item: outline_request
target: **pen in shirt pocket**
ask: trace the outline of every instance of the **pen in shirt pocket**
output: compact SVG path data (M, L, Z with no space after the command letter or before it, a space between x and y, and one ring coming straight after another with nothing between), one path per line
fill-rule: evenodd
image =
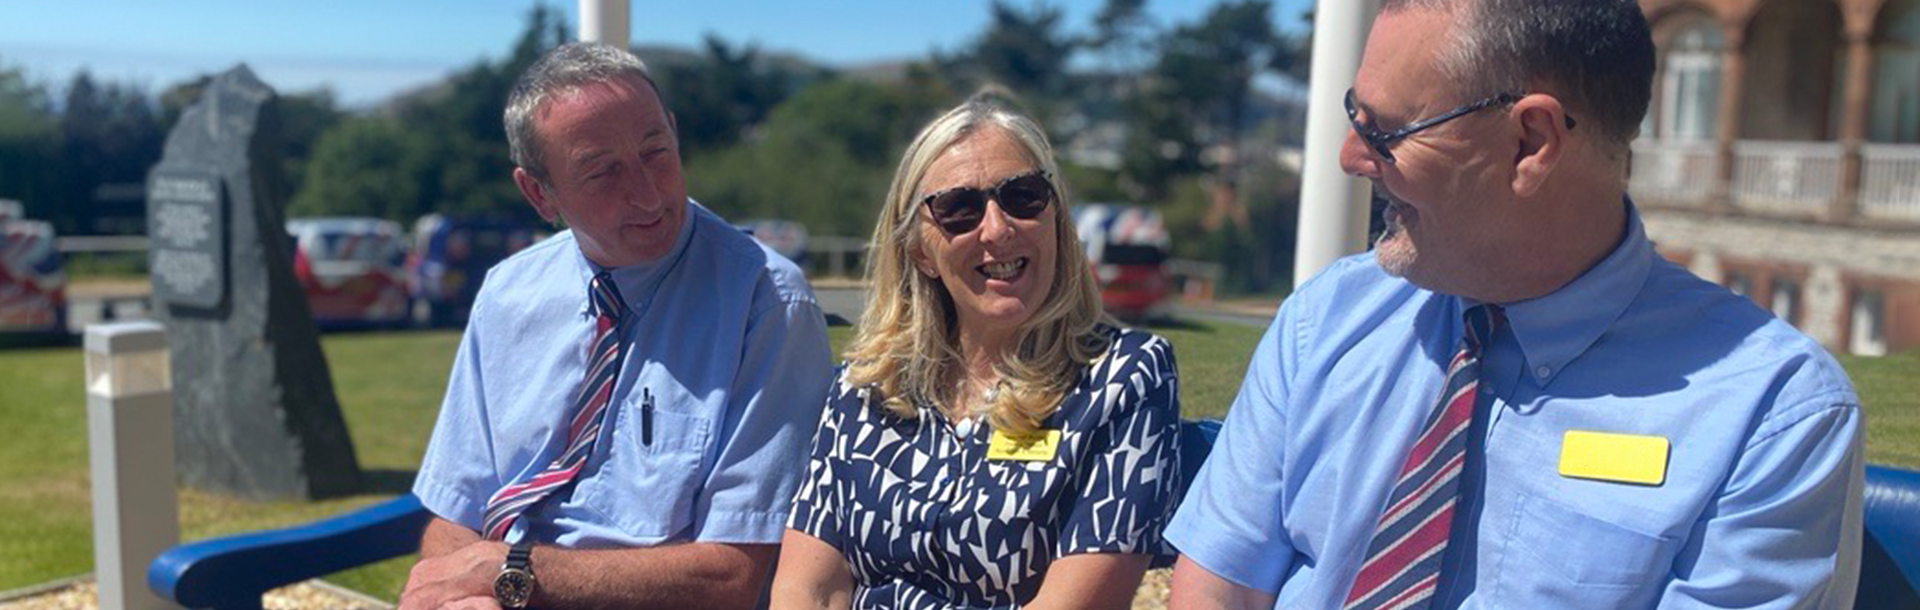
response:
M643 403L641 409L641 432L643 445L650 446L652 437L654 402L649 388L643 388Z

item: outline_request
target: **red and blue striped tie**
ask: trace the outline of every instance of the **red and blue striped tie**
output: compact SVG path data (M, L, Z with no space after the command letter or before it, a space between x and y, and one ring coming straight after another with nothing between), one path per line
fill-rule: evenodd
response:
M573 418L570 424L567 448L542 471L529 479L500 489L488 501L481 531L489 540L503 540L524 511L556 490L572 482L592 454L625 353L618 322L627 309L609 272L601 272L590 281L590 298L596 319L594 335L589 348L587 373L572 403Z
M1395 487L1376 526L1365 559L1342 608L1349 609L1427 609L1436 591L1455 507L1479 378L1481 349L1504 318L1497 306L1481 305L1468 310L1461 346L1449 365L1444 390L1402 466Z

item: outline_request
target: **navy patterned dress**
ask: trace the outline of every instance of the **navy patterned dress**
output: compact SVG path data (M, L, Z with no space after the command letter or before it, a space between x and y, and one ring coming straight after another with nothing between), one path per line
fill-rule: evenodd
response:
M988 459L991 428L981 417L956 425L924 401L915 420L905 420L885 411L875 390L833 382L807 474L795 500L788 526L831 544L848 559L854 579L853 608L1014 608L1032 599L1050 562L1075 553L1149 554L1163 559L1175 552L1160 536L1186 485L1180 474L1176 368L1171 347L1163 338L1142 331L1102 328L1112 339L1108 352L1081 373L1077 383L1042 427L1062 432L1051 459L1028 461Z

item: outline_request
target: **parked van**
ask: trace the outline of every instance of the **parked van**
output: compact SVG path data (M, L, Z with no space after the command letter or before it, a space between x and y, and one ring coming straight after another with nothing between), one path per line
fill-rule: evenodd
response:
M295 276L306 294L316 323L325 328L389 327L405 325L409 319L409 298L404 264L407 256L406 240L398 223L374 218L303 218L288 220L287 229L295 244Z
M63 271L63 262L55 242L56 235L50 222L20 219L21 207L16 201L0 201L0 333L66 333L66 277Z
M1076 207L1073 214L1078 234L1100 286L1103 304L1109 313L1122 320L1141 321L1160 315L1173 286L1162 265L1169 256L1169 238L1162 215L1152 208L1107 204L1089 204Z
M486 271L494 265L546 236L542 229L506 218L449 216L430 213L416 221L413 232L413 247L406 264L408 284L413 303L413 317L417 324L434 326L464 326Z

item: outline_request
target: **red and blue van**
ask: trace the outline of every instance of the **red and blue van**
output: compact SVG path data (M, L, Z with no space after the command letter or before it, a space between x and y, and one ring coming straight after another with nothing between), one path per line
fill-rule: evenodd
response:
M381 219L348 217L344 218L305 218L288 220L287 229L295 244L294 269L296 278L306 294L316 323L325 328L398 327L409 322L409 295L404 265L407 255L407 242L398 223Z
M49 222L20 219L21 206L15 201L0 201L0 333L66 333L66 282L62 258L56 246L56 234Z
M414 226L412 251L406 263L409 290L413 301L413 317L418 324L433 326L464 326L486 271L494 265L546 236L544 230L507 217L428 215L418 218Z
M1109 313L1122 320L1143 321L1165 314L1164 306L1172 290L1172 282L1162 266L1169 256L1169 238L1162 215L1156 210L1147 207L1104 204L1087 204L1074 208L1076 229L1098 282L1104 307Z

